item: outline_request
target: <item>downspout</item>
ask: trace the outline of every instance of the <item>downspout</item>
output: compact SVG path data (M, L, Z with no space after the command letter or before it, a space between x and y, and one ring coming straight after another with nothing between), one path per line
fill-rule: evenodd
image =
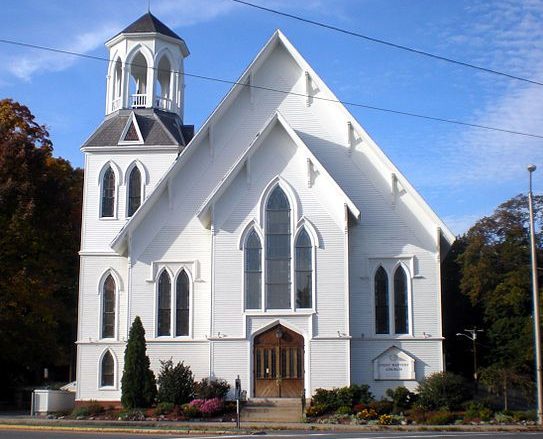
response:
M439 325L440 349L441 353L440 358L440 367L441 371L445 371L445 353L443 350L443 318L442 297L441 274L441 228L437 226L436 233L436 278L438 307Z
M351 352L350 329L350 295L349 262L349 211L346 203L344 206L344 283L345 305L345 333L348 337L347 344L347 357L346 362L347 368L346 373L347 381L347 385L351 385Z
M211 212L211 268L211 280L210 303L210 329L209 338L213 338L214 334L214 308L215 276L215 236L214 213L214 209L212 205ZM211 339L209 342L209 378L211 379L214 367L213 362L213 342Z

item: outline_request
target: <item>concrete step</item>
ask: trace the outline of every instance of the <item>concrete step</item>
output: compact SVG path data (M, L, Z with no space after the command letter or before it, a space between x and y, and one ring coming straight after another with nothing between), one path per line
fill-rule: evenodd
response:
M302 406L299 398L254 398L246 402L241 412L241 420L246 422L250 421L287 422L300 422L302 415L301 408Z

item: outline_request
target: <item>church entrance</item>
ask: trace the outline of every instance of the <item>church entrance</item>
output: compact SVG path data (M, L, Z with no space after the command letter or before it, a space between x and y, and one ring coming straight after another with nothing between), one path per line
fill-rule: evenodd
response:
M300 397L304 389L304 340L301 335L279 324L254 338L254 397L285 398Z

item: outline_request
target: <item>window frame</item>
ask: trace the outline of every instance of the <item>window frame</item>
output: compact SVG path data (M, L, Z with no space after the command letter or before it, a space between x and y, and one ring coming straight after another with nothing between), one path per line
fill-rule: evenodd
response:
M183 266L178 271L174 279L174 284L172 284L172 314L173 314L171 322L172 322L172 328L171 337L177 339L191 339L193 336L193 280L192 276L190 272L187 268ZM188 284L188 301L189 305L188 320L188 335L177 335L177 281L183 272L187 276Z
M99 390L110 391L114 391L118 390L118 363L117 358L114 352L109 348L104 349L99 358L98 363L97 385ZM109 353L113 360L113 385L109 386L110 385L102 385L103 361L107 353Z
M145 198L145 190L149 181L147 170L143 164L138 160L136 160L130 164L126 170L125 175L125 180L124 184L126 189L125 192L125 218L131 218L141 206L144 202ZM132 172L134 168L138 168L140 175L140 205L132 215L129 215L130 186L130 179Z
M121 173L118 167L114 162L110 160L105 163L102 167L99 174L98 183L98 217L100 221L110 221L118 219L119 188L121 183ZM103 198L104 180L105 174L109 168L111 169L115 178L114 187L113 214L112 216L105 217L102 212L103 206Z
M173 321L172 321L174 309L173 302L174 297L173 279L175 279L171 272L165 267L158 271L156 278L156 284L155 291L156 289L155 312L155 338L172 338ZM169 292L170 306L170 311L169 334L163 335L159 334L159 325L160 319L159 315L160 309L160 279L164 273L167 273L169 278L170 284Z
M119 332L119 309L121 285L119 276L111 267L104 272L100 278L98 285L99 307L99 315L98 340L118 340ZM104 293L105 282L110 275L115 283L114 296L115 315L114 322L114 333L113 337L102 337L103 319Z

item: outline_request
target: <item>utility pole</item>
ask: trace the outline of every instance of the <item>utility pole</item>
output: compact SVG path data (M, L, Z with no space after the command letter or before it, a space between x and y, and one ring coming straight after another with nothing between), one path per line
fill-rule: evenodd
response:
M471 335L463 333L457 333L456 336L463 336L467 338L472 341L473 361L473 374L475 385L475 393L477 393L478 387L478 377L477 354L476 346L477 334L479 332L484 332L484 330L478 329L475 327L472 329L464 329L464 331Z
M540 323L539 300L538 275L537 270L537 261L535 237L534 215L533 210L532 179L532 173L536 170L536 166L532 164L528 166L529 178L529 188L528 199L530 219L530 234L531 254L532 276L533 308L534 306L534 329L536 365L537 400L537 410L538 424L543 425L543 394L542 385L543 379L541 359L541 346Z

